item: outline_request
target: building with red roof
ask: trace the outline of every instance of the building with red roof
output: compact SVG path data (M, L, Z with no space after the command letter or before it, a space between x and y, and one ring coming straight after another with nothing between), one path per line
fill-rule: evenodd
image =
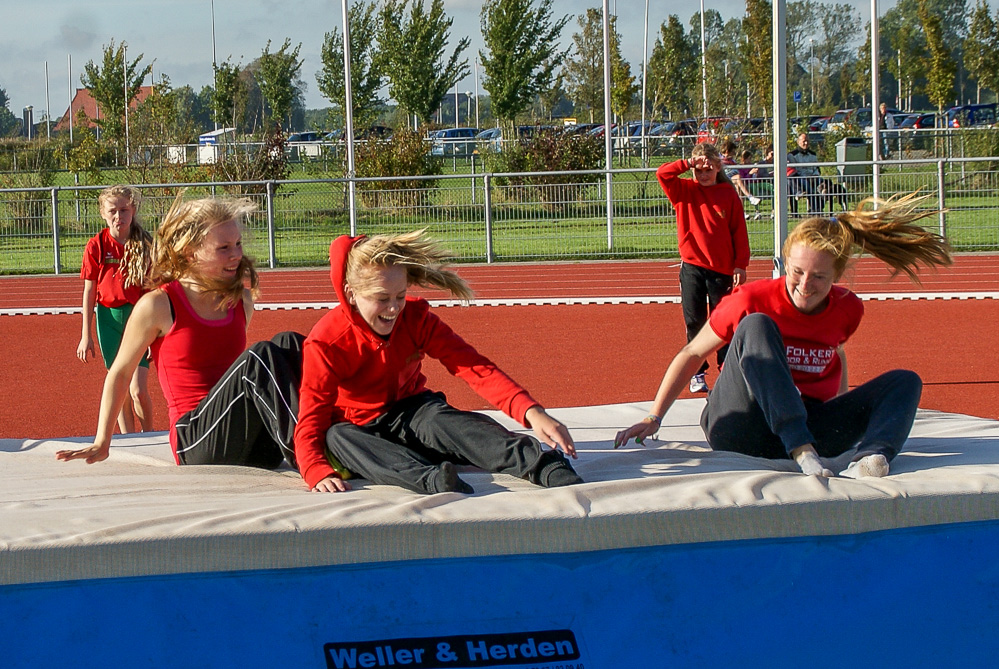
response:
M54 127L55 132L69 129L70 118L76 125L77 121L75 117L82 108L86 115L88 128L96 128L94 120L100 118L99 114L98 105L88 89L82 89L78 88L68 110ZM130 104L130 109L134 109L153 92L153 86L142 86Z

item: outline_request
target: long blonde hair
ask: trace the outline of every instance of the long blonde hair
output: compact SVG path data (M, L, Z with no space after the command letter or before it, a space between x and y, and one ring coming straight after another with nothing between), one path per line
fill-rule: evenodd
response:
M835 218L810 218L803 221L790 232L783 246L783 255L787 257L793 245L798 244L833 255L837 277L841 276L852 256L867 253L888 264L892 269L893 276L903 271L914 282L919 283L918 272L919 266L941 266L951 264L950 247L945 238L913 223L918 220L938 214L936 210L916 211L916 207L929 196L919 196L917 192L884 200L868 198L859 203L855 210L838 214Z
M128 238L124 244L124 249L121 268L125 288L144 285L151 263L152 236L142 225L139 219L139 209L141 202L141 196L138 190L129 186L120 184L108 187L101 191L98 197L98 204L102 215L106 203L114 198L122 198L128 201L133 211Z
M157 230L153 246L153 266L149 281L150 287L158 287L182 278L190 280L220 297L220 307L227 309L233 307L242 299L246 280L254 296L257 294L259 281L252 258L244 254L237 268L236 275L232 281L222 282L203 276L192 267L193 254L203 242L208 233L217 226L234 220L242 226L246 217L257 210L257 206L248 198L232 199L207 198L184 201L182 191L174 201Z
M372 280L371 267L401 266L406 270L408 285L443 289L462 300L470 300L473 294L467 283L454 272L445 268L446 263L453 258L452 254L435 241L426 236L426 229L395 235L378 235L362 239L353 246L348 254L345 275L346 281L354 292L361 295L369 293Z

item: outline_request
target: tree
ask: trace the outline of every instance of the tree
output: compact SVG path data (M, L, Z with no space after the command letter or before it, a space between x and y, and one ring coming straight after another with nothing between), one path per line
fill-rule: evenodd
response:
M573 35L574 55L567 63L565 68L568 95L578 110L588 112L590 123L598 117L602 119L603 89L603 56L602 23L600 11L590 7L585 14L577 16L577 22L581 30Z
M5 89L0 86L0 138L9 136L21 127L18 119L9 109L9 98Z
M84 72L81 76L81 82L100 107L100 118L95 120L102 133L104 139L114 143L124 141L124 124L126 104L130 105L138 94L144 79L152 71L152 64L139 67L144 54L139 54L132 62L126 62L126 44L123 42L116 47L113 38L108 46L104 46L102 66L90 61L84 66Z
M378 67L376 6L359 0L349 7L352 108L352 115L356 123L362 127L372 125L377 118L383 101L378 94L386 79ZM323 67L316 75L320 91L333 105L332 115L336 125L344 125L346 116L346 90L344 76L343 47L343 36L335 27L332 32L326 33L321 53Z
M428 123L444 97L455 84L470 73L467 59L461 60L461 55L471 43L468 38L461 39L445 64L444 57L449 40L449 33L453 20L444 15L443 0L432 0L429 12L425 11L424 0L386 0L380 12L381 24L379 34L380 65L390 79L389 93L404 109L415 115L424 123ZM406 17L407 5L410 9Z
M856 70L855 63L864 66L864 62L857 63L854 45L859 34L861 22L858 12L849 4L822 5L818 23L819 34L815 44L815 56L817 61L818 75L816 79L817 99L821 105L840 104L846 102L842 93L844 86L849 90L851 81L850 72ZM869 90L870 79L868 75L866 88L860 90ZM869 70L870 58L865 61Z
M749 87L751 99L765 118L769 114L769 110L772 106L773 92L772 69L772 34L772 6L770 0L747 0L747 12L743 22L743 37L739 54Z
M932 11L927 0L920 0L918 7L918 17L922 24L927 45L930 55L930 66L928 72L927 94L931 103L935 105L939 112L954 99L954 82L956 70L956 65L944 40L944 23L940 15Z
M271 40L269 40L259 60L260 68L256 75L260 90L271 110L272 117L277 124L284 122L286 127L291 127L291 113L296 100L301 107L301 99L304 87L299 75L302 64L298 57L301 43L291 51L291 40L287 38L277 52L270 53Z
M588 111L591 123L596 116L602 118L604 88L603 59L603 24L601 10L591 8L577 18L581 30L573 35L575 54L565 65L568 96L578 109ZM613 113L620 114L626 113L638 88L629 64L620 55L620 35L616 29L616 17L611 16L610 20L611 104Z
M648 65L649 69L647 84L651 93L653 113L664 111L674 118L688 116L693 106L692 92L698 81L698 65L695 51L677 15L671 15L660 27L660 33L656 40Z
M551 121L555 110L561 103L566 100L566 94L564 86L565 78L565 74L564 70L559 70L554 76L549 84L539 91L537 97L537 102L540 109L540 117Z
M964 43L964 62L966 70L977 80L979 87L979 102L980 100L980 88L983 87L999 93L999 32L989 10L989 6L985 0L978 0L972 14L967 37Z
M216 124L222 127L230 127L239 129L242 125L241 121L245 118L248 94L245 83L241 76L242 69L237 65L231 64L228 59L215 68L215 83L212 104L213 117Z
M632 74L630 64L622 57L620 46L621 38L616 29L616 16L611 16L610 21L610 50L611 80L611 105L612 113L622 120L628 113L634 99L640 88L640 84L636 81L636 77Z
M486 0L479 15L486 52L480 51L485 77L483 86L490 95L494 115L501 120L513 122L517 114L523 112L538 95L550 87L556 71L564 60L568 50L558 51L558 41L562 30L569 19L568 14L556 21L552 21L552 0L540 0L536 7L534 0Z

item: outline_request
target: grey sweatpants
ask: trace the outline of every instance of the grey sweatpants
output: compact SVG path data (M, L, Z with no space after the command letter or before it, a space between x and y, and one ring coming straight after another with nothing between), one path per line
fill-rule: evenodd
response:
M911 429L921 394L921 379L909 370L893 370L825 402L802 397L793 383L781 334L775 322L764 314L751 314L741 321L732 340L720 377L710 393L700 421L709 445L715 449L774 459L787 458L792 450L811 442L821 457L835 457L856 446L858 454L883 454L889 461L900 451Z

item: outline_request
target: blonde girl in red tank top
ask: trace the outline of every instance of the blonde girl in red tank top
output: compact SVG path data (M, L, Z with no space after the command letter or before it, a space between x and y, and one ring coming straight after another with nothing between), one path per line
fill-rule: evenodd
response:
M230 402L229 413L216 412L212 426L228 420L245 422L229 431L246 436L238 443L218 445L206 455L196 450L211 445L214 434L199 434L194 448L186 444L190 419L182 431L177 424L208 401L232 392L245 397L246 389L221 389L232 364L283 366L283 348L276 352L277 358L263 346L244 352L247 329L259 280L251 259L243 255L241 230L244 219L257 209L249 199L228 200L209 198L184 202L179 195L156 232L153 250L153 267L148 285L153 289L138 301L125 329L121 347L105 382L94 444L84 449L59 451L58 460L85 459L89 464L108 458L114 417L124 403L130 376L147 349L151 349L158 376L170 409L170 440L178 463L193 462L178 454L186 449L196 453L198 464L221 463L278 466L282 452L264 436L258 441L258 433L274 430L261 428L256 410ZM277 374L286 380L276 403L283 405L284 420L294 422L293 403L297 410L297 395L292 401L284 396L297 381L293 354L289 372ZM274 377L274 369L262 369L262 376ZM244 369L237 377L253 376Z

